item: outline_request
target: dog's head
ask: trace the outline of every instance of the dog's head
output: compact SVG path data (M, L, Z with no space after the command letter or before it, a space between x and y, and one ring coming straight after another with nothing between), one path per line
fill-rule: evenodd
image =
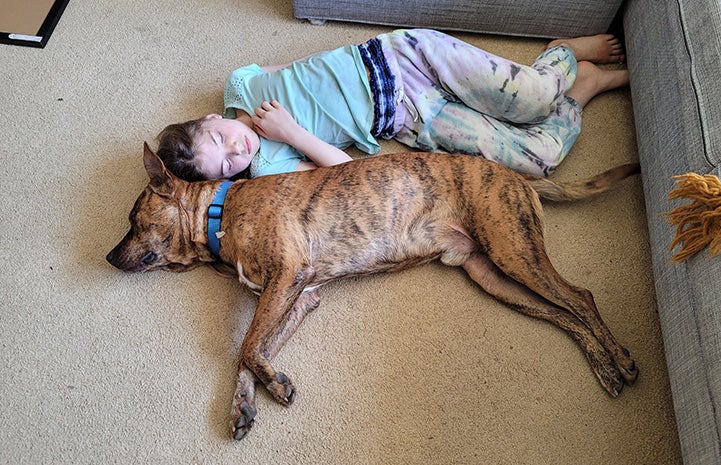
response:
M141 272L162 269L173 271L184 271L201 265L208 260L207 254L199 254L193 244L192 236L197 233L192 230L192 221L182 205L182 196L189 184L173 176L145 143L144 152L144 162L150 181L148 185L138 198L129 216L131 229L115 248L106 257L107 261L118 269L129 272Z

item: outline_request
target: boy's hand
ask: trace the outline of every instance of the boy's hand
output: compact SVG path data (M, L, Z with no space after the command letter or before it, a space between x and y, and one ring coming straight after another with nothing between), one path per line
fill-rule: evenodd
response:
M302 129L297 123L286 109L278 102L278 101L275 100L262 102L261 107L255 109L255 113L251 118L254 125L259 134L263 137L270 140L287 143L292 145L292 139Z
M353 160L348 154L332 145L320 139L306 130L296 122L277 100L263 102L260 107L255 109L255 114L250 118L258 134L266 139L279 142L286 143L305 155L311 161L301 161L298 170L309 169L321 166L329 166Z

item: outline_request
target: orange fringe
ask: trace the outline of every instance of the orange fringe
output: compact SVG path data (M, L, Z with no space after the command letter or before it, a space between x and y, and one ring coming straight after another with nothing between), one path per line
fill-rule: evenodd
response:
M677 207L667 214L670 223L676 226L676 236L670 246L670 251L680 244L682 249L671 258L676 262L682 262L700 251L708 245L712 256L721 253L721 182L716 176L710 175L703 176L693 173L688 173L674 178L678 187L669 194L669 200L684 198L692 200L690 204Z

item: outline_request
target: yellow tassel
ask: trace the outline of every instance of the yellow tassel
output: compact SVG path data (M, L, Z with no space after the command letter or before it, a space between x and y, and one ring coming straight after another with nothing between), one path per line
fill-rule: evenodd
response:
M677 207L667 214L670 223L676 226L676 236L670 246L670 251L681 243L681 250L672 257L673 261L681 262L700 251L708 245L712 256L721 253L721 182L716 176L710 175L703 176L693 173L686 174L674 177L678 187L669 194L669 200L684 198L691 200L690 204Z

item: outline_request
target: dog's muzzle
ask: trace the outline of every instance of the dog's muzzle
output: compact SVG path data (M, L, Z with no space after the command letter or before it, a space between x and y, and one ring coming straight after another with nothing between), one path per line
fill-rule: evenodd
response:
M107 254L106 259L113 266L123 271L130 272L140 272L146 270L158 261L159 257L154 251L136 251L129 243L128 235L112 250Z

